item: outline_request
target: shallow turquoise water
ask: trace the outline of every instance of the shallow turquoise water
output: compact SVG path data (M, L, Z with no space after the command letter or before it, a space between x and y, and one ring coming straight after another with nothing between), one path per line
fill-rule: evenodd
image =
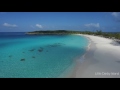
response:
M82 56L85 52L85 50L88 44L88 40L85 38L81 36L75 35L36 35L38 36L32 35L24 35L24 33L18 34L20 33L15 33L11 34L7 34L9 35L4 34L0 34L0 77L5 78L55 78L57 77L67 69L73 63L75 58L81 55Z

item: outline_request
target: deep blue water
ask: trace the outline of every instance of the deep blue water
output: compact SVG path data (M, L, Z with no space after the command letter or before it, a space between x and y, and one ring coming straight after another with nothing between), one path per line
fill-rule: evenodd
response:
M1 32L0 35L0 77L5 78L54 78L58 77L69 67L73 64L75 59L79 56L82 56L85 52L86 48L88 44L88 40L85 38L81 36L75 35L27 35L23 32L11 32L7 33L5 32Z

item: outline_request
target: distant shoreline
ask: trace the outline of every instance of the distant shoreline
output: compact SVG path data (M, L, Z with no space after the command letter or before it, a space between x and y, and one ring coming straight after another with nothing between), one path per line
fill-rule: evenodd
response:
M55 35L53 34L57 35L61 34L59 35L64 34L79 34L90 35L103 37L115 40L116 42L120 43L120 32L103 32L100 30L96 30L95 32L87 31L81 31L67 30L48 30L44 31L40 30L42 31L37 31L27 32L24 34L33 35L47 35L45 34L50 35Z
M48 30L49 31L39 31L27 32L24 34L33 35L45 35L43 34L47 35L46 34L50 35L57 34L55 35L60 34L76 34L80 32L78 31L73 31L61 30L56 30L52 31Z

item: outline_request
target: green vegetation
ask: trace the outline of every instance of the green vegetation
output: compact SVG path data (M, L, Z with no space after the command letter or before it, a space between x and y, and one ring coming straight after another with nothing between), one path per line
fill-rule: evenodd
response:
M49 30L45 31L40 31L28 32L25 34L78 34L80 32L78 31L72 31L62 30L58 30L50 31L52 30Z
M89 31L85 30L87 31L80 31L68 30L70 31L66 30L58 30L50 31L52 30L48 30L44 31L39 31L27 32L26 34L38 35L43 34L49 34L47 35L51 34L49 35L54 34L85 34L92 35L97 36L95 35L107 38L116 39L120 39L120 32L116 33L110 32L102 32L102 30L96 30L95 32Z

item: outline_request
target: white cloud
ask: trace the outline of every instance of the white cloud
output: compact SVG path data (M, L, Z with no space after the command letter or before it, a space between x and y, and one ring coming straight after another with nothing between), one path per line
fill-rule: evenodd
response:
M115 17L118 17L120 13L116 12L114 12L111 14Z
M42 25L38 24L36 24L36 27L41 28L43 28Z
M13 24L4 23L3 26L10 27L17 27L17 25Z
M100 27L99 23L94 24L96 23L91 23L89 24L85 24L86 27L95 27L99 28Z
M120 22L120 12L114 12L111 14L114 18L115 16L116 21Z

